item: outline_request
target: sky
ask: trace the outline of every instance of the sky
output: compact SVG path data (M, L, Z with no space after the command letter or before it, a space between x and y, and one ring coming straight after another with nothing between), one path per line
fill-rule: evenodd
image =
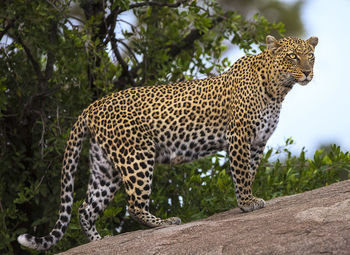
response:
M336 0L332 1L322 0L306 0L303 6L302 13L302 18L305 28L305 34L302 39L307 39L311 36L317 36L319 39L319 43L315 50L315 54L314 79L306 86L301 86L296 84L292 90L287 96L283 104L279 123L274 133L268 142L267 147L277 148L284 145L287 138L292 137L295 144L288 148L295 154L299 154L302 148L305 147L308 157L311 157L316 149L322 145L333 144L340 145L343 151L350 151L350 79L346 78L349 71L350 74L350 39L349 26L350 0ZM244 55L244 53L233 54L231 61L236 61L237 57ZM294 2L290 0L288 2Z

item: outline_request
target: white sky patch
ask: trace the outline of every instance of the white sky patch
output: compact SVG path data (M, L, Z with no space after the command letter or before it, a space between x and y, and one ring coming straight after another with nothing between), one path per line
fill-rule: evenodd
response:
M184 197L180 196L177 198L179 199L180 207L183 207L183 198Z

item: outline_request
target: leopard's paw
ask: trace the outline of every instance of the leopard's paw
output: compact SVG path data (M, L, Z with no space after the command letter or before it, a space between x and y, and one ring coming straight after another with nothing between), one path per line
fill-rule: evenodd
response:
M164 220L164 225L180 225L181 223L181 219L177 217L171 217Z
M239 204L240 209L244 212L248 212L260 209L264 207L265 206L265 202L264 200L260 198L252 197L252 198Z

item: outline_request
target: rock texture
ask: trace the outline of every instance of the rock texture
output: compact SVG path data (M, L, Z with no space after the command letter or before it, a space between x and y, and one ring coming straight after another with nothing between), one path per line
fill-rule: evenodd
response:
M172 227L135 231L107 238L71 249L60 255L66 255L91 254L89 255L106 254L120 255L128 254L242 254L350 254L350 180L348 180L315 190L296 195L282 197L267 201L266 207L260 210L248 213L242 213L239 209L235 209L214 215L206 219Z

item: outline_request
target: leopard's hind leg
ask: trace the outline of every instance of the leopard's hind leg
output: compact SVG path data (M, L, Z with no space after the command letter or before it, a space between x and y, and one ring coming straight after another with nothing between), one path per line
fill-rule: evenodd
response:
M166 219L162 219L152 215L149 211L149 205L153 172L155 160L155 149L152 142L147 140L143 142L143 146L136 146L128 151L130 152L126 155L118 154L119 160L118 167L121 169L122 177L126 192L128 196L128 201L129 205L128 210L131 217L135 220L149 227L156 227L176 224L176 225L181 223L181 219L177 217L173 217Z
M106 155L94 138L91 138L90 143L91 144L90 151L90 179L85 200L79 209L80 224L83 230L89 239L90 241L102 239L96 229L95 223L99 216L104 210L113 198L116 192L120 188L121 180L120 173L113 168Z

